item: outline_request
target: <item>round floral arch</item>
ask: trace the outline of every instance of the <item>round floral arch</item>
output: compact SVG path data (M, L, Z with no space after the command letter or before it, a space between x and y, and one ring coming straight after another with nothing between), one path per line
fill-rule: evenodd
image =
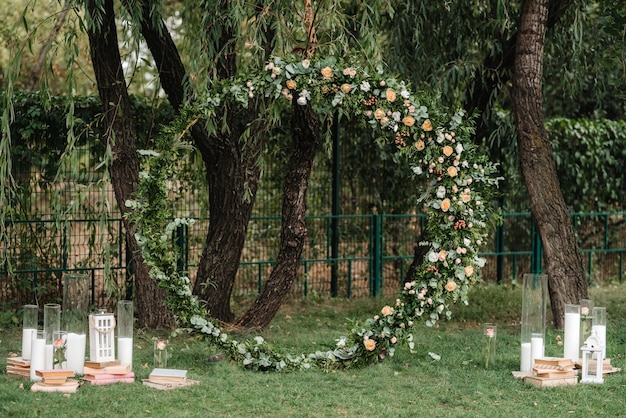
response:
M485 261L478 256L478 249L487 237L487 225L495 220L487 204L497 188L496 166L470 142L474 124L460 111L453 114L437 113L423 105L405 83L384 75L380 70L370 72L366 69L338 64L334 58L317 61L284 62L281 58L274 58L258 76L229 80L204 101L201 116L210 121L215 107L228 97L243 106L258 93L275 100L296 98L298 105L312 104L322 109L335 110L354 116L363 116L383 141L394 141L400 153L407 153L413 175L427 178L427 188L418 199L427 214L426 232L428 251L413 280L406 282L393 306L384 306L379 313L354 326L346 336L339 337L334 350L297 355L282 353L259 337L239 342L219 328L192 293L189 278L177 272L176 258L168 244L171 233L180 224L194 222L190 219L176 219L168 224L169 214L160 202L167 197L167 179L171 178L180 147L186 145L181 139L191 118L197 120L200 116L192 111L181 112L180 126L173 126L159 139L155 150L139 151L145 158L137 199L126 203L132 209L130 217L138 226L137 238L152 275L167 292L167 302L182 325L202 334L244 367L256 370L276 370L308 368L312 366L339 368L371 363L393 355L395 347L402 341L413 347L411 330L418 321L432 327L441 318L449 318L451 303L468 303L468 289L480 280L478 273Z

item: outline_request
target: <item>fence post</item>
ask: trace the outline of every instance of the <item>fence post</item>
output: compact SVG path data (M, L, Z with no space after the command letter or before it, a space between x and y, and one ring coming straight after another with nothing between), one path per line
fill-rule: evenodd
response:
M371 266L370 283L370 296L378 296L382 281L382 233L381 216L377 214L373 214L371 220L371 233L370 240L371 244L370 249Z
M504 255L503 257L504 249L504 240L505 236L504 229L504 224L497 225L496 234L496 241L495 239L496 247L496 253L497 283L501 284L503 280L503 273Z
M535 224L531 216L531 246L532 250L531 261L531 274L541 274L542 268L542 249L541 238L536 229Z
M178 254L177 267L179 272L181 273L185 272L188 268L188 248L187 229L187 225L179 225L176 230L176 243L178 247Z
M338 297L338 284L339 232L339 221L338 217L340 213L340 156L339 139L340 133L339 122L337 113L335 113L333 122L334 128L332 138L332 188L331 211L331 279L331 297Z

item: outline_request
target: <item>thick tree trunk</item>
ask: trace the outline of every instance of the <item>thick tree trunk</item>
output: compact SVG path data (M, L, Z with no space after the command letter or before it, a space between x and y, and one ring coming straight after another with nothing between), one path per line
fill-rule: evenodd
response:
M230 112L228 116L229 134L218 137L209 137L201 125L195 125L192 130L192 137L199 150L206 168L210 210L210 221L194 286L194 293L204 300L213 317L225 322L231 322L235 318L230 306L231 297L259 180L258 154L264 145L253 128L248 144L242 144L238 138L248 124L258 117L257 107L251 104L250 111ZM186 78L186 72L172 38L163 26L157 27L150 13L151 5L145 0L142 5L143 11L141 30L157 66L161 83L173 107L178 109L187 98L190 91ZM236 63L232 42L234 35L226 23L221 31L220 39L213 40L216 49L223 52L216 64L216 73L222 78L228 78L236 74ZM274 34L271 24L265 26L263 42L266 51L271 51ZM261 20L266 10L261 1L256 6ZM214 6L222 13L229 8L228 2ZM202 8L210 7L203 3ZM256 137L256 142L250 142Z
M307 230L305 221L306 207L306 194L309 179L319 138L319 118L313 111L310 105L304 106L297 105L294 97L294 113L292 121L292 134L294 142L294 150L288 162L285 178L282 212L282 222L280 247L276 263L261 293L251 308L246 311L235 323L240 326L259 328L266 326L271 321L282 304L293 282L297 276L301 255L305 241Z
M210 210L210 221L198 270L194 291L206 304L213 317L226 322L233 322L234 314L231 309L230 301L251 215L260 176L257 154L252 151L263 148L261 144L248 143L247 151L243 151L238 139L244 128L241 124L252 119L250 114L234 114L228 118L232 136L221 138L222 146L213 148L211 153L202 153L207 172L211 205Z
M139 165L132 112L119 54L114 12L112 0L105 0L103 9L99 9L94 2L87 2L87 11L95 23L88 28L91 56L104 116L106 128L102 141L111 146L112 160L109 170L116 199L123 216L126 211L125 201L132 198L138 181ZM151 278L141 256L141 251L134 237L135 226L124 219L127 246L130 252L134 272L137 308L139 326L153 328L173 325L173 318L169 310L163 303L164 293Z
M583 262L574 233L572 222L561 192L551 148L545 127L542 106L542 78L544 43L548 12L548 0L525 0L523 4L520 26L516 48L512 98L518 138L518 144L522 172L529 194L531 211L541 237L545 252L546 269L549 277L549 288L554 324L556 328L562 328L564 320L564 304L577 302L587 296L587 290Z

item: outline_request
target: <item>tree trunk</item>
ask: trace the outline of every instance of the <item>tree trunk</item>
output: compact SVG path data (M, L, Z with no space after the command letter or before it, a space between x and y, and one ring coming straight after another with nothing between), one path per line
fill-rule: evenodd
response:
M206 303L212 317L228 323L234 321L234 314L231 309L230 302L255 198L260 175L258 155L253 151L262 149L262 143L256 144L248 143L247 151L242 151L242 145L238 139L245 128L245 123L253 119L253 115L231 112L229 116L230 135L221 137L222 146L214 147L210 153L201 152L207 168L210 202L210 221L193 291ZM251 105L251 111L256 111L256 107Z
M261 328L269 324L281 306L293 282L297 276L301 255L305 241L307 230L305 221L306 207L306 194L309 179L319 138L319 118L313 111L310 105L302 106L296 104L294 97L294 113L292 121L292 135L294 142L294 150L288 162L285 179L282 209L282 221L280 247L276 263L261 293L250 308L236 321L236 325L248 327Z
M111 147L112 160L109 169L116 200L123 216L126 212L125 201L132 198L137 185L140 162L137 153L132 110L124 78L118 47L115 23L115 18L112 0L105 0L102 10L93 2L87 2L87 11L94 23L88 28L91 58L100 96L106 129L102 138L103 142ZM125 219L124 223L127 245L129 249L135 276L135 286L139 326L155 328L173 325L173 318L169 310L163 303L164 291L158 288L156 281L152 280L141 256L141 251L134 237L135 226Z
M528 0L523 2L520 26L516 48L512 95L522 173L529 193L531 212L543 242L554 326L558 329L562 329L564 321L564 304L569 303L577 303L587 296L587 290L583 262L576 240L571 219L561 192L551 148L544 122L542 107L542 78L544 43L548 14L548 0Z

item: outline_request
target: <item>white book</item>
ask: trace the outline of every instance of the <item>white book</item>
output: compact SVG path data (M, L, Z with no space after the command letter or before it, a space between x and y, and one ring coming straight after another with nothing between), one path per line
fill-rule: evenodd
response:
M186 380L187 374L187 370L177 369L154 368L149 376L149 380L153 382L181 382Z

